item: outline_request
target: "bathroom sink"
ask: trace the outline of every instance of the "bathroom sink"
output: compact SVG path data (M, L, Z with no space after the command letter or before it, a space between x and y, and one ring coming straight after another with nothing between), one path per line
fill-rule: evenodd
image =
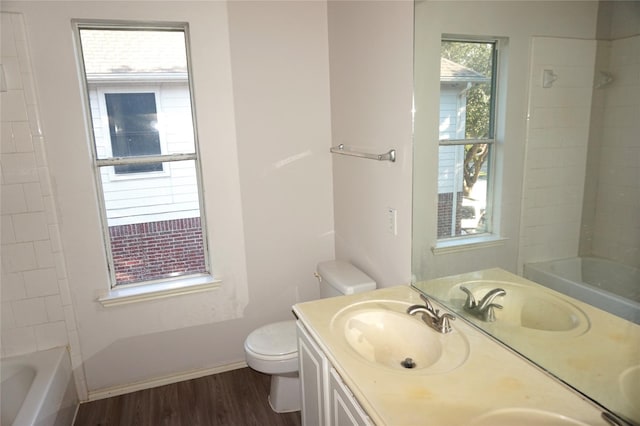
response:
M389 300L375 300L352 305L337 313L332 320L331 327L332 331L345 346L349 353L374 366L401 371L408 371L418 374L438 374L453 370L465 362L469 353L469 346L465 337L454 329L451 333L443 334L437 332L423 322L420 316L411 316L405 312L411 304Z
M640 364L627 369L620 374L619 381L621 393L628 405L634 409L634 413L640 415L640 407L637 406L637 401L640 401Z
M589 426L585 423L559 414L540 410L519 408L509 408L496 410L482 415L469 422L469 426L510 426L517 425L546 426Z
M513 283L496 281L469 281L453 287L449 294L455 306L459 306L460 313L465 303L466 296L459 286L464 286L472 292L475 298L479 300L492 289L501 288L506 291L506 295L495 298L493 302L501 305L503 309L495 309L495 322L482 324L488 327L498 328L499 327L516 328L535 334L548 336L554 334L565 336L570 335L574 336L582 334L589 329L589 322L585 313L572 303L550 292L535 288Z

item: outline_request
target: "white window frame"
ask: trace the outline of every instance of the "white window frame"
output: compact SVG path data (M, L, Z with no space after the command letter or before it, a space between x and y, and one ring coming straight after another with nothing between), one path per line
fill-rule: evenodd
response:
M505 84L501 78L502 60L502 50L505 42L499 37L466 36L443 34L440 41L463 42L479 42L494 43L492 86L492 107L490 121L490 138L484 139L438 139L438 149L443 146L461 146L478 143L489 144L491 149L487 163L490 178L487 184L487 196L485 210L490 213L486 219L486 231L482 233L440 238L436 238L436 242L431 251L436 255L500 245L507 239L500 236L499 231L498 215L496 211L498 186L502 184L497 181L497 159L501 157L497 151L501 148L501 143L499 129L499 120L503 119L500 107L500 96L501 86Z
M110 279L110 288L108 293L98 299L105 307L161 298L179 294L186 294L208 290L221 286L221 280L214 278L211 273L212 269L207 233L206 217L197 125L196 118L195 93L191 77L191 64L189 36L189 27L187 23L156 23L90 20L72 20L77 54L79 62L79 73L83 94L84 108L89 129L87 133L93 167L103 235L103 244L107 261ZM137 29L167 31L183 31L185 39L185 50L187 61L187 78L190 97L194 144L194 153L170 154L140 157L113 157L102 159L98 157L92 123L89 82L85 73L80 34L81 29ZM117 284L111 246L101 173L102 167L126 164L182 161L193 160L195 165L199 199L200 219L202 234L205 268L206 272L126 284ZM99 104L104 103L104 94L98 90ZM159 108L158 98L156 93L156 107ZM91 84L100 84L92 80ZM163 146L161 136L161 151ZM122 92L128 92L125 88Z

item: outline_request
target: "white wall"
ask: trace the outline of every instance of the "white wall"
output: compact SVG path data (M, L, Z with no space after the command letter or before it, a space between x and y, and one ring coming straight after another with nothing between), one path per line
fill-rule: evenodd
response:
M246 254L249 265L249 282L255 282L250 309L258 309L261 315L273 318L289 318L290 312L282 306L320 296L314 273L317 262L334 258L333 210L330 145L329 85L326 4L322 2L239 1L229 3L231 51L244 226L247 240Z
M523 171L526 137L530 44L532 36L554 36L592 39L596 32L597 2L585 1L529 1L507 2L475 1L455 2L416 2L416 112L414 144L414 244L413 257L414 271L420 279L447 275L498 266L515 273L518 268ZM443 34L490 36L508 38L508 49L501 51L507 68L501 70L500 78L505 82L498 96L500 101L499 152L495 177L502 183L496 194L500 202L493 208L498 220L497 232L507 240L497 246L478 248L466 251L435 255L431 249L436 244L436 190L437 170L438 100L436 95L438 86L440 41Z
M328 3L331 82L331 124L333 145L344 144L355 149L380 154L392 148L397 150L397 161L393 163L337 155L333 156L333 181L336 242L336 257L351 261L365 271L382 287L410 283L411 257L412 102L413 32L413 3L409 1L332 1ZM397 210L397 236L388 231L388 208Z
M110 388L118 392L137 381L147 381L185 372L238 366L244 359L243 340L257 326L273 320L291 318L291 304L319 296L313 272L317 261L334 258L329 118L328 47L326 4L319 2L235 2L228 5L220 2L131 2L113 8L113 2L44 2L2 2L3 11L24 12L31 52L51 181L57 203L61 241L63 249L79 339L71 344L76 376L85 379L90 397ZM215 275L223 280L222 288L214 291L104 309L95 299L109 288L91 168L70 20L74 18L185 21L190 23L193 72L210 242Z

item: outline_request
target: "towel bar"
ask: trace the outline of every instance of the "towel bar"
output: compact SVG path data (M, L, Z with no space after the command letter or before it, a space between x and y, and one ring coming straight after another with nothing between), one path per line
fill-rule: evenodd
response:
M390 149L387 153L379 154L373 154L360 152L351 150L346 148L343 143L339 145L330 148L330 152L339 154L371 159L382 161L388 161L395 162L396 157L396 153L395 149Z

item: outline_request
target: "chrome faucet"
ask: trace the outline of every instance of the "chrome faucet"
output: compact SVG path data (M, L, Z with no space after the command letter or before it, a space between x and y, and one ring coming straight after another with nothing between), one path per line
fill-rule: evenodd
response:
M476 300L471 291L464 286L460 286L461 290L466 293L467 297L464 307L464 309L485 322L492 322L496 320L494 308L500 309L504 306L493 302L496 297L506 295L506 291L501 288L497 288L490 290L478 303Z
M407 309L407 313L411 315L415 315L418 313L422 313L422 320L428 325L440 333L446 334L452 331L450 321L455 320L455 316L446 312L441 314L439 310L433 308L433 306L428 298L422 294L420 294L421 299L425 302L425 305L412 305Z

